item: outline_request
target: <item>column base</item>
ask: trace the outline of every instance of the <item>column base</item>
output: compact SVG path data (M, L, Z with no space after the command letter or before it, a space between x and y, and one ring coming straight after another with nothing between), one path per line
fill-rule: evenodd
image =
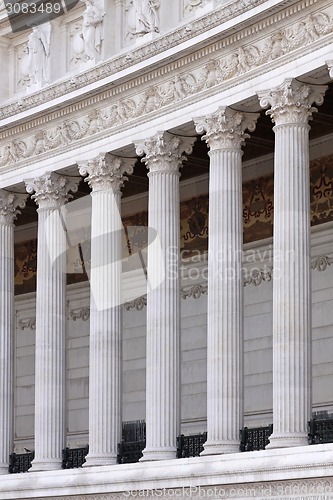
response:
M112 453L108 454L97 454L89 453L86 457L86 462L81 466L84 467L93 467L118 464L117 463L117 455Z
M55 460L57 459L52 460L44 459L46 460L40 459L34 459L31 464L31 466L29 470L29 472L47 471L57 470L61 470L62 468L62 460Z
M0 466L0 475L9 474L9 464L1 463Z
M224 440L226 441L210 442L206 442L204 445L204 450L200 454L200 456L218 455L223 454L237 453L240 452L240 444L239 440Z
M285 448L301 446L305 446L308 445L308 434L304 433L294 433L274 434L274 432L269 438L270 443L264 448L266 449Z
M147 448L143 450L143 455L140 459L140 462L150 461L169 460L176 459L177 457L177 448L175 447L165 447L161 448Z

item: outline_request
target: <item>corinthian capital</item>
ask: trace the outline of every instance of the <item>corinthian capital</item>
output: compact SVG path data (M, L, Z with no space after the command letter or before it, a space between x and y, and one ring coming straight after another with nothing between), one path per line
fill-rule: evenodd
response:
M20 211L18 208L24 208L28 194L13 193L0 189L0 224L13 224L13 223Z
M311 105L314 103L321 105L324 99L324 95L327 89L327 85L310 85L301 83L293 79L287 79L279 86L274 89L257 93L259 98L261 107L265 108L272 107L265 113L271 116L273 122L277 125L291 123L303 123L307 124L308 120L312 118L312 113L318 110Z
M40 208L58 208L65 204L71 196L69 192L76 192L78 188L79 178L62 176L53 172L48 172L38 178L26 180L25 183L27 192L32 195L32 197Z
M103 153L96 158L79 164L79 171L82 176L88 176L85 180L89 185L93 191L103 191L112 189L116 193L120 193L125 181L129 179L124 175L133 173L134 166L136 159L119 158L107 153Z
M187 159L182 153L191 154L196 137L185 137L173 135L167 132L158 132L156 135L148 139L141 141L135 142L136 152L139 156L146 155L141 159L146 165L150 172L177 172L183 161Z
M211 150L222 149L240 149L244 142L250 136L244 132L247 128L251 132L255 130L256 122L259 116L259 113L245 113L233 110L229 107L223 106L213 113L203 117L194 118L194 122L196 126L196 130L199 134L206 133L201 139L206 141Z

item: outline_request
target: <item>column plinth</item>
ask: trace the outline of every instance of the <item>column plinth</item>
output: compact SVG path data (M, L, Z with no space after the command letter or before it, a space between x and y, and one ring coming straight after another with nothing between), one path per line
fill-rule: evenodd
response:
M275 124L274 196L273 309L273 431L268 448L277 448L307 445L308 441L307 423L311 417L312 404L311 385L312 376L311 347L310 221L309 121L315 108L311 107L314 102L321 105L326 87L305 85L292 80L287 80L274 90L258 93L262 107L272 106L267 112Z
M190 154L195 138L178 137L165 132L161 132L152 138L135 144L139 156L145 154L143 161L149 170L149 193L148 222L150 234L150 241L154 239L154 231L159 241L164 262L161 263L160 255L151 241L148 249L147 333L146 370L146 444L141 461L163 460L176 458L177 448L177 437L180 433L180 369L179 365L180 353L180 282L179 273L180 241L179 168L184 160L183 153ZM151 286L150 277L160 276L163 272L165 276L157 287Z
M197 133L207 133L203 138L210 148L209 209L208 286L207 359L207 441L204 445L204 450L200 455L208 455L239 452L239 431L243 425L243 289L242 266L243 227L242 216L242 152L241 147L248 135L243 132L247 129L254 130L258 114L241 113L222 106L217 112L206 117L195 119Z
M68 192L77 190L76 180L53 173L47 173L39 178L26 181L26 188L35 200L38 206L37 286L36 295L36 349L35 372L35 457L32 463L31 471L53 470L61 469L62 457L62 451L66 446L65 423L65 362L66 286L66 238L60 210L69 198Z
M27 195L11 193L4 190L0 189L0 474L8 474L9 460L9 456L13 450L13 393L14 389L13 382L13 360L14 356L13 347L14 325L14 221L19 211L17 207L24 208Z
M117 445L121 441L122 419L122 316L121 307L122 299L121 276L122 270L121 237L122 224L120 212L121 188L126 178L124 173L133 173L134 160L116 158L106 154L79 166L80 174L89 176L85 179L92 189L91 258L90 285L91 289L90 320L89 386L89 450L84 467L114 464L117 463Z

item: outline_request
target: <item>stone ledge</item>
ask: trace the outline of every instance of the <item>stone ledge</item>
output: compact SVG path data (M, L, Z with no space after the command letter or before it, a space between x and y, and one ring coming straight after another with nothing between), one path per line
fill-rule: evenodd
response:
M11 500L39 498L66 499L114 500L128 497L141 496L205 496L202 491L216 487L230 492L226 496L220 492L215 494L215 498L284 498L283 495L299 491L303 495L292 498L307 498L307 494L320 493L326 495L311 498L333 498L333 444L311 446L224 455L142 463L48 472L32 472L20 475L0 476L0 500ZM255 494L244 496L245 488L254 488ZM168 493L156 493L164 488L171 491ZM184 491L193 488L190 495ZM286 490L287 485L290 491Z

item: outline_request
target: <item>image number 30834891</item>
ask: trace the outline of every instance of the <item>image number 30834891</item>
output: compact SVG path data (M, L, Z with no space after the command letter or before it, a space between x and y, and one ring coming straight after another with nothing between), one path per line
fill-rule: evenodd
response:
M72 9L78 4L79 0L5 0L5 6L13 34L33 27L41 25L63 15Z

